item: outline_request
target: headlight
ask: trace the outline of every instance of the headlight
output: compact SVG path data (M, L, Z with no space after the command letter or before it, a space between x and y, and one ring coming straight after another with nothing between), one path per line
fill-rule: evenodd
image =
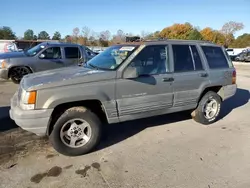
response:
M7 68L7 61L5 60L0 60L0 68L3 68L1 69L6 68Z
M32 91L28 92L24 90L22 90L20 101L20 107L25 110L31 110L35 108L36 98L37 91L36 93L36 91Z

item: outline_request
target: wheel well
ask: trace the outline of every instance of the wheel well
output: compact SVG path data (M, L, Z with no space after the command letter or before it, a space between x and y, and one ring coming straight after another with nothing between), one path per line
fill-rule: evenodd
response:
M221 88L223 87L221 86L211 86L213 87L209 87L204 90L200 96L199 101L200 101L203 96L209 91L214 91L212 92L218 93ZM220 94L219 96L221 97Z
M52 113L48 126L47 131L47 136L48 134L49 136L53 129L53 126L61 115L68 109L72 107L81 106L88 108L90 110L98 116L102 122L106 123L107 121L106 115L101 102L98 100L86 100L84 101L80 101L72 102L61 104L55 107Z
M32 74L33 72L31 68L32 67L26 66L14 66L12 67L11 67L8 73L8 79L10 76L11 71L13 68L20 67L25 67L29 69Z

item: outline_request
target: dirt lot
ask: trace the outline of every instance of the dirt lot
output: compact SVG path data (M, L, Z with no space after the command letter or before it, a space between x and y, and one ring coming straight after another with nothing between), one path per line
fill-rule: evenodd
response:
M101 144L96 151L84 156L76 157L68 157L60 155L53 150L45 138L40 138L19 128L8 117L9 100L15 91L17 86L9 82L0 82L0 187L19 188L51 187L56 188L63 187L106 188L130 187L137 188L141 187L148 188L224 188L250 188L250 175L250 141L250 121L249 117L250 106L249 102L250 94L250 65L237 65L237 75L238 91L234 97L228 100L223 104L221 121L209 126L203 126L193 121L186 113L172 114L154 118L107 126Z

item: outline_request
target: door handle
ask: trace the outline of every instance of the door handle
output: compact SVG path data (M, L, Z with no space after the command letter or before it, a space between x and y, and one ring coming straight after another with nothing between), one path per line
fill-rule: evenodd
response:
M163 78L162 81L165 82L170 82L174 81L174 78L170 77L171 78Z
M207 77L209 75L206 73L200 73L200 77Z

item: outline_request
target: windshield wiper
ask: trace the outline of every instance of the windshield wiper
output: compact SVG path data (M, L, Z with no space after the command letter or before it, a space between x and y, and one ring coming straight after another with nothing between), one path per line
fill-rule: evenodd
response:
M91 66L91 67L97 69L95 70L99 70L99 68L98 67L93 65L89 63L88 65Z

